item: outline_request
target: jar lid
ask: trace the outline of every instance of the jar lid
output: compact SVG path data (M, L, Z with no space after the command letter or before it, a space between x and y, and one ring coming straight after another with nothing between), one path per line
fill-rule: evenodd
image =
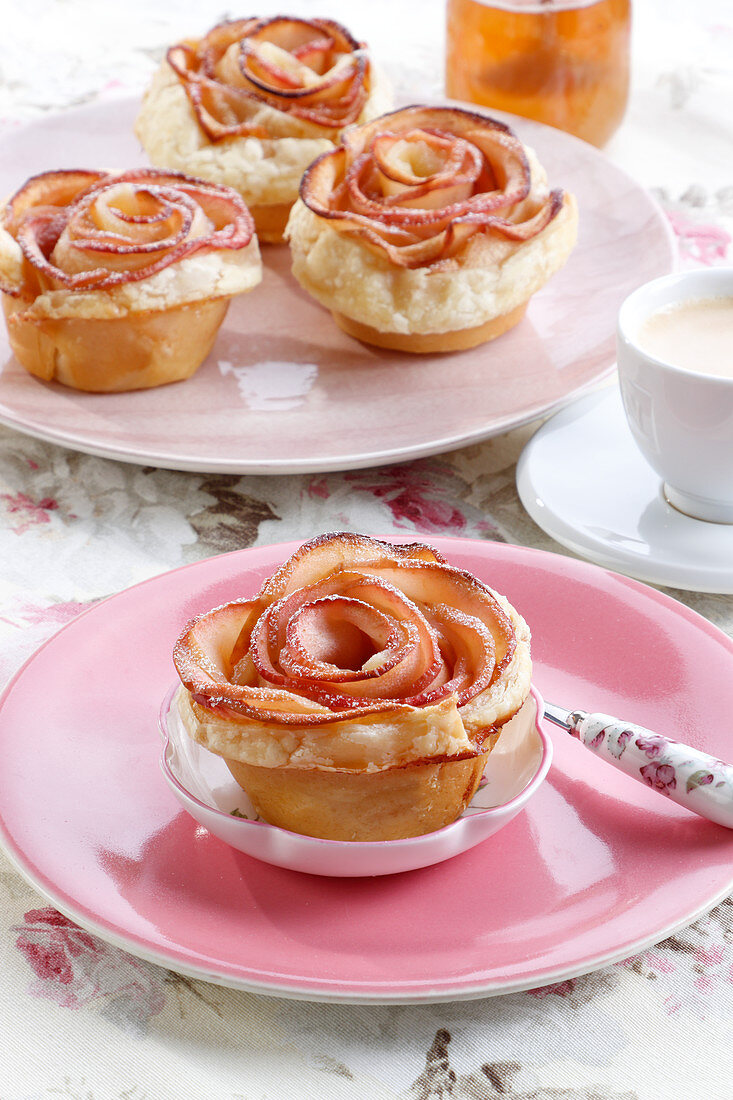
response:
M483 6L514 12L519 11L530 14L545 14L589 7L601 2L603 0L476 0Z

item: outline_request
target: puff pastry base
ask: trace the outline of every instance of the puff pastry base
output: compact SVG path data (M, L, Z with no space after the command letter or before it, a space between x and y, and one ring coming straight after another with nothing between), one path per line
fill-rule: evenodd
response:
M421 835L443 827L456 819L470 802L479 784L489 756L487 752L468 759L439 762L414 763L377 772L349 772L323 769L265 768L230 760L226 761L233 776L246 792L261 817L269 823L302 834L331 840L362 841L384 841ZM491 737L491 748L498 737L498 733Z
M350 336L362 342L384 348L405 352L421 354L434 354L469 349L496 338L517 324L524 316L529 302L525 301L510 311L473 327L438 333L414 333L384 332L333 310L332 315L337 325Z
M285 232L291 248L293 275L304 289L331 312L337 324L350 335L366 343L407 352L447 352L469 348L497 337L520 320L532 296L562 267L576 242L578 217L574 197L566 193L564 204L555 218L538 235L523 242L504 241L480 233L471 238L461 256L432 267L399 268L348 234L340 232L297 199Z
M373 771L312 767L263 767L224 757L231 774L248 795L261 817L271 824L299 833L325 839L355 841L382 841L418 836L441 828L457 819L467 807L477 790L491 752L505 729L521 739L530 734L537 711L529 695L505 724L484 738L481 755L464 758L413 761L407 764Z
M10 345L22 366L36 377L87 392L118 392L148 388L182 380L192 375L208 355L227 310L230 298L226 297L207 299L162 310L138 311L116 318L52 317L34 315L27 302L2 294Z
M292 202L252 205L248 207L254 219L257 236L260 243L282 243L284 239L284 234L292 206Z

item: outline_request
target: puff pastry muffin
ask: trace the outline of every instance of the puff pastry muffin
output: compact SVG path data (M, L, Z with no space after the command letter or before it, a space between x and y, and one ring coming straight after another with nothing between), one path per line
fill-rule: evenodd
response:
M261 262L252 218L240 196L233 190L173 172L146 168L120 173L57 170L30 178L0 211L0 282L10 344L21 365L39 378L85 391L112 392L151 387L187 378L200 366L211 348L232 296L251 289L261 280Z
M136 125L137 135L153 163L178 169L236 188L252 210L260 241L280 241L304 168L322 152L335 146L344 127L376 117L391 104L383 79L379 82L365 45L355 40L347 29L332 20L281 16L272 18L243 18L220 23L200 39L188 39L170 48L145 97Z
M331 311L340 328L364 342L409 352L441 352L471 347L500 335L521 320L531 296L563 265L577 240L577 209L573 195L548 187L546 175L531 149L525 147L508 126L485 115L457 108L411 106L346 132L338 149L325 153L306 170L286 231L292 251L294 275L304 288Z
M236 600L189 621L176 645L173 657L182 683L176 702L189 736L223 758L264 819L286 829L323 838L360 841L393 839L423 834L446 825L458 817L473 796L503 725L533 720L534 708L524 706L530 691L530 633L523 619L505 600L468 573L452 567L434 549L421 544L393 545L358 534L324 535L305 544L266 581L255 598Z

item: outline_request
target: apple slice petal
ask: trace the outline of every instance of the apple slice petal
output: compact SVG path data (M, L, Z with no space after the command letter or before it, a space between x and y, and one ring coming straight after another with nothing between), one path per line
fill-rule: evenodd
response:
M281 131L270 135L262 118L262 105L311 125L334 141L342 129L358 121L369 96L372 84L371 64L364 44L355 40L344 27L332 20L276 16L271 18L226 21L215 26L201 40L178 43L168 50L167 60L182 85L201 129L212 142L239 137L278 137Z
M151 168L118 173L50 172L27 181L2 211L2 225L17 241L32 271L50 288L101 289L142 281L200 251L245 249L254 236L254 221L240 196L232 189L168 170Z
M191 621L175 647L174 659L182 681L200 707L258 722L303 729L372 715L410 713L437 705L451 696L460 708L487 690L510 664L517 645L512 621L495 594L471 574L448 565L426 545L394 546L368 537L339 533L317 539L301 547L262 587L256 599L231 602Z
M560 190L548 193L542 184L530 206L525 205L532 190L532 173L525 148L508 126L475 112L459 108L410 106L345 132L341 146L317 158L302 177L300 196L305 205L335 231L356 238L372 250L387 256L394 266L410 268L429 266L456 256L476 233L506 242L528 240L540 233L561 210L564 196Z

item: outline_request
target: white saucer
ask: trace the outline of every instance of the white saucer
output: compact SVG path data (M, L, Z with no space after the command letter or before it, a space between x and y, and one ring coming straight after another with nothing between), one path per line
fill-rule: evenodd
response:
M540 787L550 767L553 753L552 742L539 723L544 711L544 702L534 686L530 690L534 700L531 723L509 723L489 757L482 783L470 804L456 821L434 832L398 840L358 842L326 840L290 832L262 820L221 759L190 739L173 699L179 685L174 685L165 696L158 719L163 745L160 761L163 775L177 800L205 829L234 848L270 864L310 874L338 877L361 877L391 874L427 867L462 853L494 835L519 813Z
M690 518L669 505L662 494L662 483L636 447L626 421L618 389L614 386L576 401L546 422L526 445L517 466L517 488L524 507L539 526L561 544L593 562L650 583L703 592L733 594L733 525L710 523Z

